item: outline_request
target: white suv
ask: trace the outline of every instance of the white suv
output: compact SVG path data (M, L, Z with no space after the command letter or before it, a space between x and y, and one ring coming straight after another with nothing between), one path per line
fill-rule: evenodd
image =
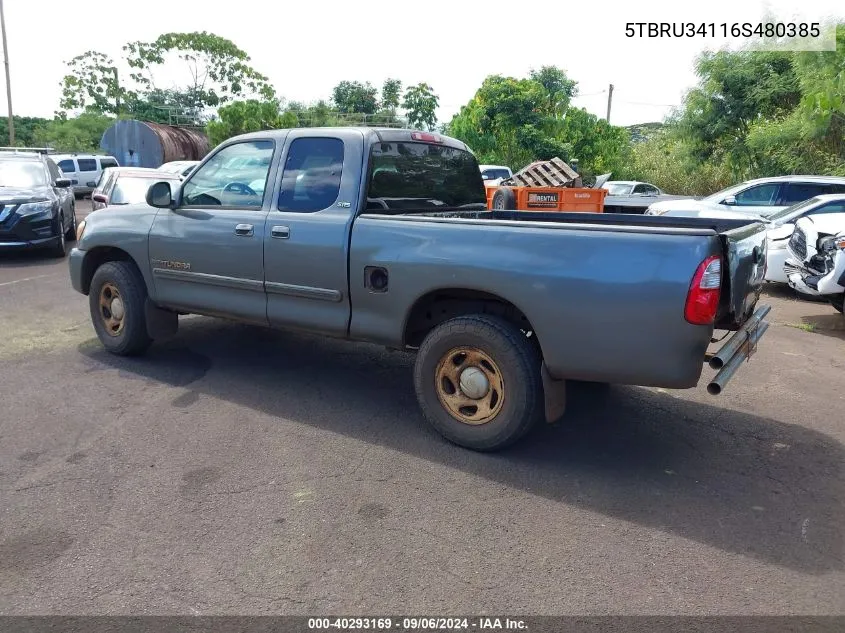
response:
M717 218L754 216L762 219L792 205L820 195L845 193L845 177L791 175L750 180L728 188L699 200L686 199L656 202L648 207L645 215L664 215L674 217L710 217Z
M118 161L114 157L101 155L85 154L50 154L50 158L56 163L66 177L70 179L74 194L78 195L92 192L99 180L103 170L110 167L119 167Z

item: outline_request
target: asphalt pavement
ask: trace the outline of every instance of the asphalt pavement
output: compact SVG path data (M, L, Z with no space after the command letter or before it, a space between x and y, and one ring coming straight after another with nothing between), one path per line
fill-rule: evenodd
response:
M411 355L365 345L238 325L207 318L183 317L179 335L137 359L116 358L102 351L90 323L86 298L70 289L66 262L34 254L0 256L0 500L0 614L505 614L845 614L845 472L845 320L826 304L799 302L783 291L767 291L773 323L756 354L718 398L702 388L713 372L706 368L699 389L680 391L617 386L604 390L572 386L567 416L557 425L540 427L516 448L485 456L450 445L426 425L413 396Z

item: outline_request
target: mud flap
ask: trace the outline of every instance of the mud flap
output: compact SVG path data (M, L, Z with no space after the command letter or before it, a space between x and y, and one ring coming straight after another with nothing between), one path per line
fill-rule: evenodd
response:
M563 380L556 380L550 376L544 362L541 367L541 374L543 386L545 406L545 417L547 423L552 423L558 420L564 414L566 406L566 382Z
M145 303L146 328L149 337L153 339L162 339L176 334L178 330L178 315L174 312L162 309L156 306L148 297Z

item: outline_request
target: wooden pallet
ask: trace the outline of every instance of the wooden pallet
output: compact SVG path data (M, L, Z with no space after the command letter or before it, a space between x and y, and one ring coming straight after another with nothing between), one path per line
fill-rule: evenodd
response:
M502 181L500 185L507 186L542 187L581 187L581 177L560 158L556 157L548 161L537 161L527 166L515 174L509 179Z

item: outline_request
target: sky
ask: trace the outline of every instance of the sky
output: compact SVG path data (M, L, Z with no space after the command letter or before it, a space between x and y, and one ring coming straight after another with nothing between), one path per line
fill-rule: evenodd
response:
M560 66L578 83L579 95L573 103L603 118L606 114L609 84L614 84L610 121L620 126L661 120L681 103L685 92L695 84L694 59L704 48L719 49L727 40L694 38L627 38L624 33L628 22L756 23L769 14L783 21L818 21L831 17L845 17L842 0L709 0L705 2L650 1L548 2L437 0L410 2L371 0L348 1L196 0L146 0L142 2L90 0L4 0L14 114L51 117L58 106L66 61L91 49L119 58L126 41L152 40L164 32L208 31L229 39L249 54L256 69L269 77L279 95L288 100L308 102L330 97L332 87L342 80L368 81L378 86L388 77L400 78L406 85L426 81L440 97L439 120L446 121L470 100L486 76L494 73L521 78L542 65ZM160 88L172 87L188 74L179 61L155 75ZM0 115L8 114L5 84L1 81Z

